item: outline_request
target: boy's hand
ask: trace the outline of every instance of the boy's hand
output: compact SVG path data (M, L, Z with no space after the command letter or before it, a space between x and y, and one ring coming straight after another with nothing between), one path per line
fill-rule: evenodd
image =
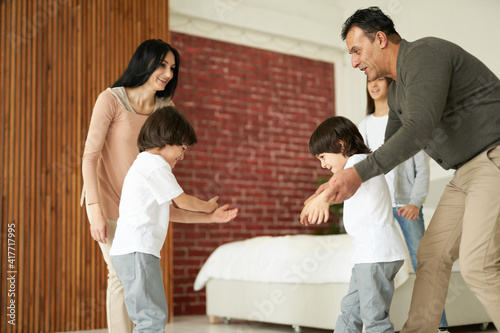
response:
M307 219L309 208L312 201L318 195L314 194L312 196L308 198L304 204L304 207L301 212L299 220L300 220L300 223L306 226L309 226Z
M329 182L328 182L321 184L313 195L312 195L304 202L304 206L305 206L313 199L319 195L326 189L329 187Z
M419 213L419 208L415 206L410 204L400 208L397 212L398 212L398 216L402 216L402 217L410 220L414 220L418 217Z
M303 205L306 206L315 198L319 195L315 193L313 194L304 201Z
M309 202L304 208L301 213L300 220L301 224L307 225L312 224L320 224L327 221L329 217L329 208L330 204L324 200L322 195L316 197L309 201Z
M217 201L219 198L219 196L216 196L208 200L208 207L206 212L208 213L212 213L213 212L218 208L218 204Z
M218 208L212 213L210 215L210 220L211 222L220 223L226 223L232 220L236 217L238 212L238 208L230 209L229 208L229 204L224 205Z

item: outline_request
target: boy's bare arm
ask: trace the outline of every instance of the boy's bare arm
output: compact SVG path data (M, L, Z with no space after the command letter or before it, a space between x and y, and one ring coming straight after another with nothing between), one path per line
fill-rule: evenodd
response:
M193 196L183 193L175 198L173 200L178 207L185 210L196 212L212 213L218 206L217 202L218 196L214 197L208 201L204 201Z
M238 208L229 209L229 205L227 204L223 206L218 208L211 213L196 212L180 209L170 206L170 220L174 222L191 223L226 223L230 221L236 217L238 212Z

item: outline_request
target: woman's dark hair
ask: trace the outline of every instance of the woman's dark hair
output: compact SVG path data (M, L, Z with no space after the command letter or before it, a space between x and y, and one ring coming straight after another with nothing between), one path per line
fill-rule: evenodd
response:
M197 138L194 129L185 116L177 109L171 106L166 106L155 111L149 116L139 132L137 143L140 153L150 148L161 148L167 145L172 145L180 146L184 145L191 146L197 142Z
M374 100L371 96L368 89L368 84L367 87L366 91L367 95L367 114L373 114L375 111L375 104ZM393 81L393 79L386 77L384 77L387 83L388 88L389 86Z
M173 98L174 93L177 86L178 76L180 65L180 56L177 50L167 43L159 39L151 39L145 41L139 45L131 59L126 70L121 76L113 85L113 87L138 87L146 83L153 72L162 64L163 60L169 51L173 53L175 60L175 66L173 70L173 76L163 91L157 91L156 94L159 97L168 97Z
M362 29L371 42L373 42L378 31L382 31L392 43L399 44L402 39L395 29L394 24L390 17L384 14L378 6L372 6L365 9L358 9L352 16L347 19L343 25L341 34L342 40L346 39L347 35L351 28L356 26Z
M370 149L365 144L363 138L355 124L347 118L339 116L335 116L327 119L320 124L312 134L309 143L309 150L314 157L324 153L341 153L345 156L349 157L355 154L370 153Z

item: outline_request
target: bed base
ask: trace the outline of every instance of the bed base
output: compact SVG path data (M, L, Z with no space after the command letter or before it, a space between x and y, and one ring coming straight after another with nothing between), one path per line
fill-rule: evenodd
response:
M245 320L237 324L252 327L258 326L261 322L287 325L291 325L295 332L300 332L302 327L310 327L324 329L334 329L337 317L340 313L340 301L347 292L348 288L348 283L309 284L267 283L211 279L206 286L206 310L211 322L224 318L226 324L230 324L232 318ZM456 326L482 324L482 328L486 328L491 320L481 304L468 288L459 272L453 272L451 277L447 300L445 307L449 326ZM396 289L392 303L390 315L396 331L400 331L407 317L415 276L411 273L409 279Z

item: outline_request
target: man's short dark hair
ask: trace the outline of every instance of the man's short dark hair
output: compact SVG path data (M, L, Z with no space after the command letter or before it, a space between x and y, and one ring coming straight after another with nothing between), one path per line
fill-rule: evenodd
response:
M365 145L363 138L355 124L347 118L339 116L335 116L327 119L318 126L311 136L309 143L309 148L312 155L317 156L324 153L341 153L345 156L349 157L356 154L369 153L372 151Z
M176 146L180 146L184 145L191 146L197 142L197 138L194 129L187 119L179 110L172 106L167 106L154 111L148 118L142 127L139 134L137 142L140 153L151 148L161 148L167 145Z
M395 29L394 23L389 16L385 15L379 7L375 6L372 6L365 9L358 9L352 16L347 19L343 25L341 34L342 40L345 40L349 31L354 27L358 27L362 29L372 43L378 31L382 31L392 43L399 44L402 39Z

